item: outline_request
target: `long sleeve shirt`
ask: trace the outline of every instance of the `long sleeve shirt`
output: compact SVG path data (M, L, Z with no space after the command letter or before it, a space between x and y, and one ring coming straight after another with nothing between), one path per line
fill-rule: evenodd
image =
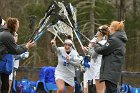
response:
M71 51L68 55L66 52L64 47L59 47L53 46L53 50L57 53L58 59L58 64L56 68L57 71L62 72L62 74L66 76L69 75L73 76L74 78L75 74L75 68L73 67L78 66L80 65L80 61L82 60L78 54L76 50L72 49L71 50ZM67 54L70 58L70 60L71 61L67 62L66 58ZM69 64L69 65L64 66L64 62L70 63Z

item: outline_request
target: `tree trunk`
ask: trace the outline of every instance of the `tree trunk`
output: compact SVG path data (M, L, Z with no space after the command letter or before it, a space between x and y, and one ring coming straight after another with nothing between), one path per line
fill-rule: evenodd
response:
M137 1L135 0L133 0L133 18L137 17L136 16L137 8Z
M122 21L120 20L125 20L125 0L120 0L120 13L119 20Z
M116 14L119 21L120 17L118 16L120 16L119 11L120 13L119 5L119 1L117 0L115 2L115 6L117 10Z
M93 10L95 6L95 0L90 0L91 4L90 15L90 30L88 31L90 31L89 35L90 33L90 38L94 38L93 37L95 33L94 34L95 26L94 24L95 22L94 14Z

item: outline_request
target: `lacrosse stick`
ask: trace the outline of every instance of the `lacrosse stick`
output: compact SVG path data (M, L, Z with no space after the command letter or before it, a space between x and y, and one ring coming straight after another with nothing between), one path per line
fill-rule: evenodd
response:
M53 20L52 23L49 24L49 25L47 25L47 27L42 28L42 30L38 30L38 34L33 39L36 42L51 26L54 26L54 24L56 24L58 22L58 20ZM56 33L55 38L56 38L57 35L57 33ZM61 42L63 41L60 38ZM57 32L55 31L55 32ZM48 20L47 20L48 21Z
M90 39L85 36L85 35L80 32L78 27L77 16L76 17L77 13L77 9L74 7L73 7L71 3L66 7L68 13L73 20L75 24L74 23L76 31L76 32L81 35L88 41L90 42Z
M63 41L58 34L57 30L54 26L53 24L48 30L50 32L55 35L54 38L55 40L57 36L58 38L61 42L63 45L64 42Z
M61 12L63 10L64 15L66 17L71 27L74 28L74 26L72 24L68 16L68 12L67 12L66 8L63 3L59 3L59 5L58 6L62 8ZM90 65L88 64L89 60L88 60L89 59L89 55L86 55L83 51L84 55L83 58L84 58L84 63L82 63L86 68L90 68ZM80 41L80 38L78 36L76 32L76 29L73 29L73 31L75 34L80 44L81 48L83 48L82 42ZM76 19L76 12L75 15L73 16L73 18L75 21L78 20ZM74 14L74 13L73 13ZM61 14L60 14L61 15ZM76 23L76 22L75 22Z
M61 9L59 15L62 15L66 17L71 27L74 28L74 27L71 22L68 16L68 13L65 6L62 2L58 2L58 5ZM77 40L78 38L78 42L80 43L81 49L83 47L82 43L79 38L75 30L76 29L73 29L74 35L75 33Z
M77 13L77 9L72 6L71 4L71 2L67 8L66 8L69 14L72 18L75 24L73 25L75 25L75 29L77 33L81 35L86 39L88 40L86 41L89 41L90 43L90 41L86 36L81 33L80 32L78 27L77 16L76 17ZM90 56L89 55L85 55L85 53L83 57L84 59L83 63L80 63L84 65L84 67L89 68L90 68L90 65L88 63L90 59ZM80 37L79 38L80 40ZM82 66L81 67L82 69Z
M33 41L37 42L39 39L47 30L52 24L49 24L48 26L39 33L33 38Z
M73 32L72 28L68 26L68 25L63 22L59 20L58 22L49 29L47 30L50 30L51 33L56 34L57 33L58 34L62 34L66 36L69 35L72 37L73 37L73 33L71 32ZM73 48L76 50L75 46L73 44Z
M61 18L63 17L59 15L59 20L60 20L73 29L76 29L73 27L65 21L65 18ZM90 39L88 38L83 34L79 31L79 28L77 32L77 30L74 30L79 34L83 36L86 40L90 42ZM80 36L79 37L80 39Z
M45 31L44 29L50 18L50 16L54 10L56 5L55 1L52 1L52 2L49 7L45 14L45 15L40 21L39 26L37 30L35 30L30 39L31 41L35 40L36 42L41 36L41 34L42 36ZM48 26L47 28L49 28Z

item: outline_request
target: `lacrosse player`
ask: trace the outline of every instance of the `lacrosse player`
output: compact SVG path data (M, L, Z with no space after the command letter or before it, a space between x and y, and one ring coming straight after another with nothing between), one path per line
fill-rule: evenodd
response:
M58 89L57 93L63 93L64 91L65 85L66 87L66 93L73 93L74 88L74 84L75 70L75 66L79 66L80 65L80 61L82 60L79 56L77 52L77 51L72 48L73 44L73 43L70 36L67 36L67 39L65 39L64 46L62 47L57 47L56 45L56 41L53 39L51 42L53 50L57 53L58 59L58 64L55 71L55 78Z
M91 69L90 67L84 74L84 93L88 93L88 85L87 87L88 80L92 80L93 78L93 82L95 79L96 89L97 93L104 93L105 89L105 85L103 81L102 83L100 80L100 70L102 58L102 55L97 54L94 50L94 46L96 43L98 39L98 43L102 45L103 45L108 41L106 40L108 36L109 30L107 25L102 25L104 26L100 26L97 33L94 38L90 41L88 48L88 49L85 48L84 51L86 50L88 51L91 56L91 60L90 65ZM90 75L90 79L89 77Z

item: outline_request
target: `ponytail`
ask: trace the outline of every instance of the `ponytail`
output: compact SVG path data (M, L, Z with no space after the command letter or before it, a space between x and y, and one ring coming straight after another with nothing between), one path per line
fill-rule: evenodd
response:
M124 21L120 21L122 22L119 22L117 30L123 30L124 28Z
M121 30L125 29L124 28L124 21L118 22L120 21L113 21L111 24L114 28L116 31Z

